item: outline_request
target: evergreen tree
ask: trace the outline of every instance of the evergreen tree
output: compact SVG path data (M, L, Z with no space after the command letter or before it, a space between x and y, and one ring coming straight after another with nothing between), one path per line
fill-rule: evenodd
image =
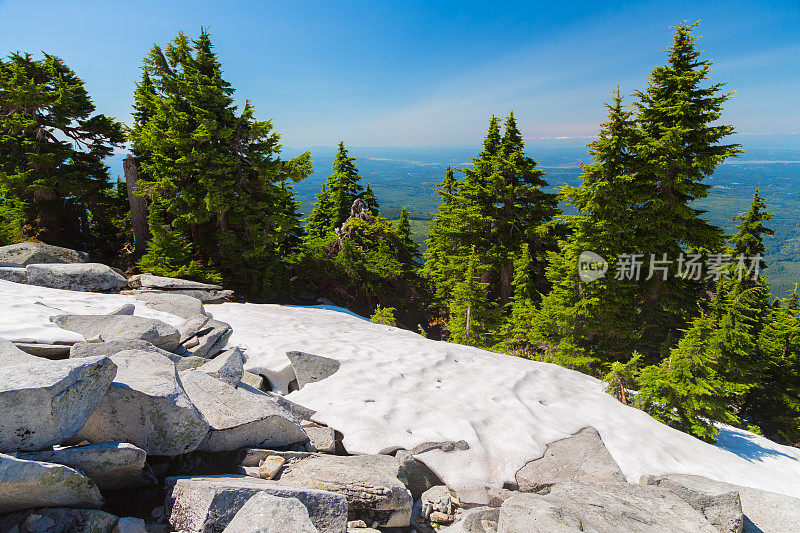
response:
M454 286L453 297L450 303L448 322L447 324L451 342L475 346L485 346L493 343L492 334L492 327L496 321L495 313L492 305L488 300L487 284L481 281L481 266L478 262L477 253L471 253L467 263L467 268L463 278Z
M115 192L103 159L112 154L114 147L123 144L122 125L111 118L98 114L80 78L58 57L45 53L41 59L35 59L29 54L13 53L0 62L0 199L0 239L6 243L32 239L56 245L98 251L97 246L115 239L116 235L96 232L110 230L104 221L120 215L113 200Z
M701 316L695 320L686 334L663 362L644 368L639 375L639 390L635 400L638 406L663 423L707 441L714 442L719 431L714 425L714 421L735 424L739 421L728 409L723 381L716 370L722 346L719 330L711 317Z
M246 292L274 295L277 288L274 275L285 271L283 254L287 241L299 225L292 191L285 182L300 180L311 172L310 155L306 153L290 161L280 160L279 135L272 131L271 121L257 121L249 101L240 110L234 105L233 88L223 79L221 65L213 49L209 33L202 28L199 37L193 41L181 33L163 49L155 44L144 63L142 83L137 84L134 101L134 124L129 135L141 171L136 193L148 199L148 221L152 237L140 266L167 275L186 275L202 279L223 279L233 287Z
M380 216L380 207L376 196L370 184L368 183L364 191L359 196L365 203L368 209L373 216Z
M412 239L412 234L408 211L404 205L401 212L400 217L397 222L397 230L402 243L401 256L403 257L408 269L412 270L417 268L417 262L421 256L418 245Z
M365 193L369 193L365 202L374 215L378 214L377 201L370 187L365 192L360 183L360 177L355 164L355 158L350 157L344 143L340 141L332 168L333 172L327 179L320 194L316 196L317 201L313 210L307 221L306 230L311 238L323 238L341 225L349 217L352 204L355 199L364 197Z
M765 253L765 248L763 240L764 235L770 236L774 234L774 230L765 227L764 222L772 219L774 215L765 212L766 208L766 201L759 195L760 191L757 187L747 213L736 217L735 220L741 223L735 226L739 230L732 240L735 255L745 258L752 258L758 256L763 257ZM758 265L758 271L764 270L766 265L762 258Z
M577 211L578 215L560 217L571 230L561 242L559 253L550 253L547 274L553 288L544 298L539 309L529 323L529 338L540 359L601 376L604 372L603 367L615 361L625 362L636 349L641 330L636 303L638 296L637 280L616 277L611 270L618 257L637 249L637 229L634 223L635 211L649 193L647 183L641 183L637 178L638 163L633 147L637 138L636 125L630 112L624 108L618 89L607 105L608 120L601 125L597 140L588 145L593 162L582 165L581 185L577 187L564 186L560 193ZM609 270L597 280L582 279L577 265L584 251L594 252L607 261Z

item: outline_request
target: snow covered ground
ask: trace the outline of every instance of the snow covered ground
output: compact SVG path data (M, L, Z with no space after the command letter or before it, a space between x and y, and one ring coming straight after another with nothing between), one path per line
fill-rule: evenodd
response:
M227 303L205 306L217 319L230 323L235 330L230 342L247 348L249 369L270 375L277 385L292 378L285 351L299 350L335 358L343 363L336 374L288 395L292 400L317 411L314 418L343 432L345 448L352 453L375 453L398 446L409 448L427 441L467 440L470 450L446 453L435 450L418 456L456 490L478 494L483 486L503 486L524 463L542 456L548 443L568 436L587 426L595 427L629 481L636 482L642 474L685 473L800 497L800 449L781 446L745 431L724 427L717 445L711 445L660 424L641 411L622 405L605 392L602 381L559 367L452 344L427 340L414 333L376 324L338 311L269 305ZM9 339L66 340L73 338L47 321L54 308L67 312L100 313L111 311L126 303L136 303L136 315L164 318L175 325L177 318L151 311L131 297L58 291L0 281L0 337Z

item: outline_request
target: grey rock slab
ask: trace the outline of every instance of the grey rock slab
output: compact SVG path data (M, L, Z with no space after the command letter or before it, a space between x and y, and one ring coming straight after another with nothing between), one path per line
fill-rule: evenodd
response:
M82 446L63 447L45 451L17 453L16 457L21 459L61 464L75 469L88 476L102 490L136 487L154 484L155 480L146 463L146 452L132 444L117 442L107 442Z
M170 525L176 530L192 533L221 533L231 522L239 510L255 495L262 492L276 497L297 499L306 507L311 521L320 533L344 533L347 522L347 501L343 495L316 489L288 485L269 480L258 479L246 476L222 475L198 477L177 477L167 478L165 485L167 494L166 501Z
M341 363L337 360L317 355L296 351L289 351L286 354L292 364L299 387L302 388L309 383L319 381L331 376L340 368Z
M117 291L125 286L125 278L110 267L97 263L78 263L73 264L30 264L26 267L28 284L59 289L87 292L108 292Z
M88 259L88 254L65 248L41 243L27 242L0 247L0 263L24 267L30 264L59 263L85 263Z
M186 319L178 327L180 335L180 340L181 344L196 336L210 319L211 318L200 313Z
M232 327L227 323L212 319L209 319L195 335L199 343L188 350L189 354L201 357L212 358L223 350L233 332Z
M31 343L14 343L21 350L31 355L41 358L56 360L65 359L69 358L71 345L55 344Z
M500 509L493 507L482 506L465 510L460 516L456 523L444 529L439 529L440 533L496 533L499 519Z
M277 456L282 457L285 461L285 465L289 465L310 457L318 457L319 454L311 452L287 451L279 451L267 449L253 448L245 448L240 451L239 464L245 467L257 467L265 459L270 456Z
M0 515L29 508L44 507L101 508L103 500L97 487L88 477L67 466L20 459L0 453Z
M222 352L215 357L197 369L223 382L232 386L237 386L241 381L244 372L243 365L245 357L240 348L236 347Z
M233 519L224 530L224 533L318 533L318 529L314 525L305 506L296 498L282 498L262 492L252 496L236 514Z
M246 385L255 389L260 390L264 389L264 380L263 376L246 371L244 371L241 380L241 384Z
M40 450L61 443L73 436L80 430L102 400L116 374L117 367L109 358L95 357L77 360L51 361L44 359L0 368L0 452Z
M122 517L117 523L111 533L148 533L148 529L144 520L132 517Z
M91 509L57 508L37 508L24 511L20 511L0 517L0 531L5 531L19 533L114 533L118 520L116 516L99 510Z
M125 304L116 310L107 314L110 315L133 315L135 311L135 304Z
M451 515L454 511L449 489L443 485L438 485L431 488L424 492L420 498L422 506L421 509L421 514L424 518L428 519L433 512L438 512Z
M176 328L160 320L128 315L56 315L49 319L61 328L76 332L87 338L95 337L99 335L103 341L131 341L140 340L149 342L155 346L171 352L179 348L180 334Z
M206 451L232 451L247 447L281 447L300 442L307 442L307 437L297 419L266 395L259 393L255 394L229 385L198 370L193 370L179 373L184 390L192 403L209 425L209 432L199 449Z
M553 486L548 494L520 493L506 500L501 506L498 524L498 533L521 533L589 531L599 533L671 531L690 533L717 533L716 529L701 514L671 491L657 487L609 482L566 482Z
M222 290L221 286L176 278L172 278L153 275L148 273L131 276L128 280L128 284L131 288L138 289L142 288L149 289L162 289L166 290L183 289L218 290Z
M167 358L156 353L136 351L119 352L111 358L119 368L117 375L105 395L76 438L95 443L113 441L132 443L150 455L176 456L195 450L207 435L209 426L181 388L172 362Z
M70 349L69 358L77 358L95 356L99 355L108 356L115 355L122 352L137 351L149 352L159 354L174 360L179 360L180 357L171 352L162 349L147 341L141 340L123 340L119 341L87 342L80 342L73 345Z
M210 361L206 358L195 356L190 356L179 357L175 362L175 367L178 372L181 372L196 369L208 363Z
M331 454L335 453L336 443L335 432L332 428L309 421L302 421L301 425L308 436L310 441L309 446L312 451Z
M594 428L588 427L567 438L549 444L542 458L527 463L516 474L516 481L521 492L538 492L556 483L569 481L614 482L625 482L626 478L604 445L598 433Z
M349 520L362 520L370 524L375 522L382 527L407 527L410 523L413 499L404 482L400 465L393 457L381 455L340 456L321 455L302 460L284 467L279 482L322 489L343 494L347 497L349 509Z
M23 284L27 284L27 272L26 268L22 267L4 266L0 266L0 280L8 281Z
M186 319L190 318L197 315L205 315L205 311L202 303L199 299L183 294L175 294L156 292L144 292L135 296L137 300L142 301L146 307L155 310L165 312Z
M712 480L699 476L676 474L669 474L658 476L643 476L642 483L654 484L674 490L678 487L702 493L719 494L734 491L738 493L744 518L743 531L748 532L781 533L797 530L800 523L800 499L767 491Z
M20 349L10 341L0 338L0 367L11 366L23 363L30 363L41 362L41 358L32 355Z
M443 481L425 464L417 459L407 450L398 450L395 456L396 460L400 463L407 481L407 485L415 501L418 500L425 491L434 486L443 484Z

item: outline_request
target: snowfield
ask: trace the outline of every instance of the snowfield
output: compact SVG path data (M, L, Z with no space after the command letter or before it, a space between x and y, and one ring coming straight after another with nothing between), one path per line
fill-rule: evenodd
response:
M338 359L342 366L333 376L288 394L288 398L317 412L313 419L343 432L345 448L351 453L375 453L400 447L410 448L429 441L468 441L469 450L448 452L433 451L417 455L452 488L473 501L481 501L484 486L501 487L527 462L541 457L547 445L589 426L595 427L629 481L636 483L641 475L674 473L693 474L800 498L800 449L782 446L748 432L724 426L717 445L710 445L659 423L643 412L623 405L605 392L603 382L568 369L453 344L428 340L412 332L374 324L348 314L331 310L272 305L229 303L205 306L217 319L230 323L235 331L229 343L246 348L248 370L266 375L275 387L284 389L293 376L285 351L298 350ZM49 323L51 313L105 313L134 302L137 315L163 319L175 326L181 319L148 309L130 296L68 292L0 281L0 336L9 340L74 341L76 336Z

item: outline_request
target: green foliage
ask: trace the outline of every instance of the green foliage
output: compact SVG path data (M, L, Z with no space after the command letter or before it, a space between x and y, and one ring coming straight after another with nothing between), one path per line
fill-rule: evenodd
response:
M702 316L693 321L691 327L665 360L659 364L646 367L639 374L639 391L636 397L637 405L659 421L670 426L710 442L714 442L719 431L714 425L714 421L732 424L738 423L737 417L731 413L725 400L724 382L716 370L721 355L723 341L712 317Z
M95 107L80 78L58 57L45 53L41 59L35 59L29 54L15 53L0 61L0 209L0 241L8 243L23 240L39 240L47 243L74 248L89 249L95 244L116 237L103 232L108 229L102 224L92 222L105 217L108 201L114 194L107 167L103 162L124 139L121 124L101 114L95 114Z
M310 238L323 238L341 225L349 217L352 205L356 199L364 197L366 205L374 217L379 214L377 201L372 190L368 185L366 192L360 184L360 178L355 163L355 158L350 157L344 143L340 141L338 150L333 165L333 172L327 179L318 197L313 210L306 223L306 230Z
M488 300L487 284L481 281L483 267L478 262L477 254L473 252L469 257L466 271L463 278L456 283L450 303L447 327L450 334L450 342L474 346L486 346L494 343L492 327L496 324L497 314L493 305Z
M458 331L449 331L453 339L470 340L496 338L505 319L503 312L488 313L479 320L495 320L495 324L483 323L476 330L483 328L486 332L466 337L463 316L452 316L454 312L463 313L471 307L458 299L464 297L463 290L476 290L467 272L472 262L474 271L479 268L486 307L505 311L506 318L512 314L508 306L514 294L515 260L526 246L530 276L525 289L533 304L548 287L544 275L545 254L556 246L552 234L544 225L558 213L556 195L543 190L547 183L535 160L525 154L523 141L512 112L504 122L504 130L501 136L499 119L492 117L482 150L473 159L473 166L459 170L464 174L464 180L457 180L449 166L444 180L437 188L442 200L437 214L431 222L423 273L432 285L435 296L435 313L442 315L446 324L456 327ZM457 295L456 288L463 292Z
M244 293L274 295L285 288L287 255L295 253L299 238L297 207L289 182L301 180L311 171L310 155L306 153L288 162L280 159L279 135L272 131L272 122L255 120L253 107L246 101L241 111L233 103L234 89L222 77L221 63L214 52L209 33L202 28L199 37L193 41L181 33L163 49L156 44L144 62L142 82L137 85L134 96L134 124L129 134L133 150L141 170L136 192L148 199L148 216L152 237L139 268L156 269L167 275L179 275L201 279L222 279L230 286Z
M395 316L396 309L391 307L381 307L379 304L370 318L370 322L384 325L396 327L397 326Z
M604 377L604 381L609 384L607 392L615 397L621 402L628 405L627 390L637 388L638 378L641 370L640 365L641 354L635 351L630 360L624 363L619 361L613 362L609 373Z

